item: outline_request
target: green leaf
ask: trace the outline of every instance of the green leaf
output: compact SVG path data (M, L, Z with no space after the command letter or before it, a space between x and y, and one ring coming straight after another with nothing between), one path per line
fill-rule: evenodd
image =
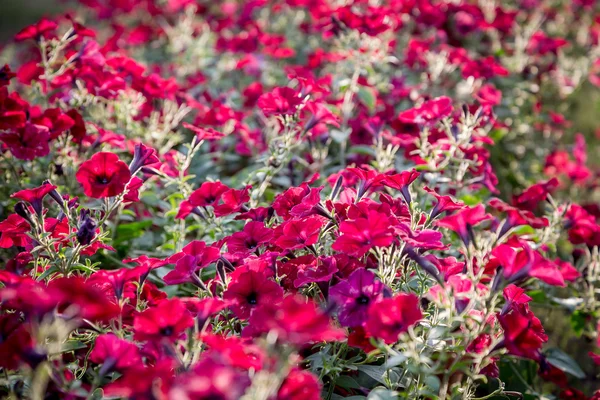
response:
M353 146L349 148L348 153L353 154L358 154L372 156L376 156L375 151L372 147L364 145L356 145L358 146Z
M59 270L57 266L52 266L45 271L37 278L39 281L43 280L47 278L54 273L58 272Z
M371 114L374 112L376 103L376 97L373 89L368 87L363 86L359 86L358 93L357 93L360 100L369 110Z
M439 389L441 385L440 379L436 376L432 375L425 377L425 384L431 391L431 392L435 393L439 392Z
M397 366L403 363L407 360L407 357L402 354L396 356L394 356L388 359L384 366L389 369Z
M363 396L352 396L348 397L342 396L336 394L332 394L331 399L332 400L364 400L367 398ZM325 398L325 396L322 397Z
M571 326L574 332L577 336L581 336L582 333L585 328L586 322L586 318L587 316L582 311L578 310L576 310L571 314L570 321Z
M546 293L542 290L533 290L527 292L527 295L532 298L532 300L536 303L545 303L547 299Z
M464 203L469 206L474 206L479 204L482 203L482 199L479 197L473 194L465 194L459 199Z
M80 341L67 341L67 342L63 344L61 349L61 353L87 348L87 345Z
M96 272L97 271L93 268L79 263L77 264L72 265L72 269L81 271L89 275L90 275Z
M358 366L358 370L369 376L371 378L383 384L386 384L386 381L384 380L384 376L388 368L384 366L377 366L363 365Z
M144 234L145 229L153 225L153 220L145 220L143 221L133 222L119 225L117 228L117 233L115 241L115 244L118 244L124 241L130 240L135 238L140 237Z
M382 388L376 388L370 392L367 398L367 400L394 400L398 398L398 394L397 392Z
M344 375L342 375L337 378L335 382L336 385L347 389L359 389L361 386L352 378L348 376Z
M533 228L529 225L524 225L514 229L514 233L520 236L527 234L531 235L536 233L535 229Z
M97 388L93 393L92 395L92 399L97 400L95 399L99 400L104 398L104 393L102 388Z
M332 129L329 134L330 134L331 138L337 143L343 143L347 141L351 133L351 130L349 129L344 130Z
M582 379L586 377L585 373L580 367L575 360L561 350L557 348L552 348L547 351L545 355L547 360L550 364L563 371L572 375L577 378Z

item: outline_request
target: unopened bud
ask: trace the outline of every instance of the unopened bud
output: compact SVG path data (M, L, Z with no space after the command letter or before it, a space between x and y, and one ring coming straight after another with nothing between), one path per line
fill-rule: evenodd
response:
M95 220L89 216L89 210L83 210L80 219L80 223L79 228L77 232L76 237L78 241L81 245L89 245L92 241L96 234L97 224Z

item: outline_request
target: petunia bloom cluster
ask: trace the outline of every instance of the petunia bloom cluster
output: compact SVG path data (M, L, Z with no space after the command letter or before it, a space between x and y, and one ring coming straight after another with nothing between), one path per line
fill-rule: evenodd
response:
M598 137L577 131L575 107L580 96L597 97L600 80L600 5L590 1L313 0L200 2L191 0L79 0L72 13L45 18L21 30L0 52L0 107L0 311L0 393L9 398L300 400L375 399L479 399L508 398L599 399L600 234Z

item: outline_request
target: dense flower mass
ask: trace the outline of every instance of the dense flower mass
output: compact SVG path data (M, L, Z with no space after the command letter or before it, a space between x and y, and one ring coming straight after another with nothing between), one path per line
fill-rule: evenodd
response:
M600 127L595 119L600 83L600 3L592 0L380 0L244 0L222 1L164 0L71 0L72 12L45 18L19 31L11 42L0 45L0 381L0 397L43 399L225 399L229 400L450 399L599 399L600 328L600 171L597 158Z

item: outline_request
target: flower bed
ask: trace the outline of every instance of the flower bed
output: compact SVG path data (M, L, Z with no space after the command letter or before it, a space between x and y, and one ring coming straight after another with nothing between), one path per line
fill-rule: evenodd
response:
M12 398L253 399L401 399L600 398L595 379L599 279L600 216L596 141L576 132L564 114L581 88L595 94L600 63L600 11L595 1L352 1L315 0L202 2L190 0L80 0L72 13L27 26L0 53L10 62L0 70L0 259L0 394ZM535 317L546 310L566 310L560 321ZM566 342L592 343L589 354L573 347Z

